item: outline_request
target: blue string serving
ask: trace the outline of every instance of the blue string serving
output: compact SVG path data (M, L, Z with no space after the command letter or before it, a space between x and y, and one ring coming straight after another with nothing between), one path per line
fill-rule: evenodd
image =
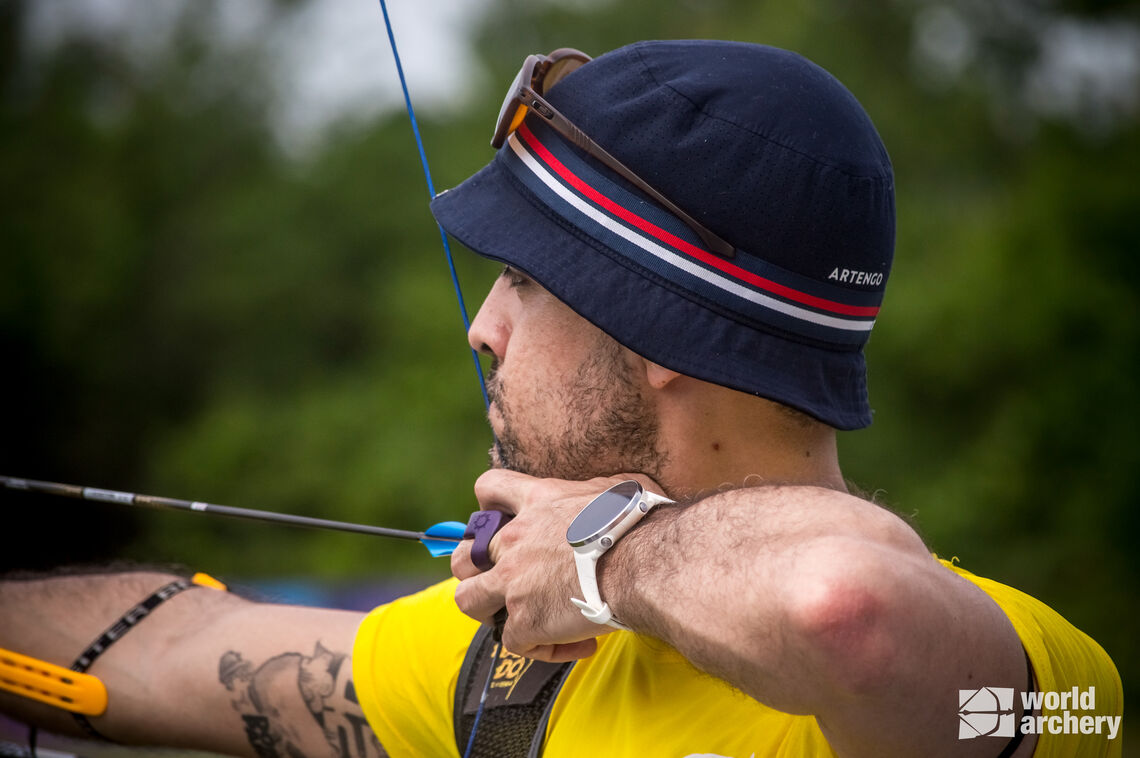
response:
M400 83L424 173L430 200L435 197L435 191L425 150L404 74L385 0L379 0ZM448 236L441 226L437 224L457 299L465 334L470 330L470 323L449 243ZM464 754L464 758L469 758L474 745L475 737L484 709L485 700L495 667L493 659L487 679L484 685L478 709L475 715L470 736ZM489 408L489 399L481 366L476 350L472 347L471 352L485 408ZM498 654L498 645L496 651L496 659Z
M385 0L379 0L405 103L421 162L430 200L434 198L436 194L420 131L399 55L392 25L389 16ZM459 282L447 234L442 227L437 224L458 303L465 334L470 330L470 323L466 306ZM471 353L483 399L485 408L489 408L489 399L483 374L477 351L472 347Z

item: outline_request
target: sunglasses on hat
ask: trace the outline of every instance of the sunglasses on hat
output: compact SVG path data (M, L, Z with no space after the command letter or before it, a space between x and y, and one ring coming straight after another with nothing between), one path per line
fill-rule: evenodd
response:
M588 55L572 48L560 48L547 55L530 55L526 59L503 101L491 145L499 150L511 134L519 128L528 113L535 113L563 136L630 182L688 225L700 238L709 250L725 258L734 258L735 248L686 213L590 138L544 99L543 94L570 73L592 59Z

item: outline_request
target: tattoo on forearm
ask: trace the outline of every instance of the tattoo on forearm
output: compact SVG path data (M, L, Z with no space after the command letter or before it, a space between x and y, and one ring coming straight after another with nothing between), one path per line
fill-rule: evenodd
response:
M259 758L384 758L386 754L365 720L351 677L351 662L347 655L330 651L318 642L311 657L295 652L287 652L268 659L256 667L236 651L229 651L219 660L219 680L230 692L232 706L241 716L248 740Z

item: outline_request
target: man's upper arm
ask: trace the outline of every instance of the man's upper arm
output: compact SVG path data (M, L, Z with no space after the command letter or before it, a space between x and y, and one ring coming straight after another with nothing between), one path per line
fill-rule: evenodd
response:
M361 617L358 613L289 606L245 603L225 614L216 630L181 635L170 650L174 656L182 645L192 650L202 672L192 674L203 690L202 698L225 724L228 741L239 744L243 752L266 758L327 755L342 758L376 758L384 753L366 721L352 681L351 645Z

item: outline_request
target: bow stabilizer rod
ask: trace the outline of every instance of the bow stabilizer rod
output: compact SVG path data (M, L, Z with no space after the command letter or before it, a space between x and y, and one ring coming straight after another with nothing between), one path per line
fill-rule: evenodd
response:
M26 491L84 500L146 507L168 510L178 510L227 516L265 522L279 523L311 528L358 533L423 542L433 556L449 554L456 544L463 539L465 525L458 522L442 522L422 531L405 530L216 504L37 480L0 476L0 483L6 489ZM446 547L446 552L435 552Z

